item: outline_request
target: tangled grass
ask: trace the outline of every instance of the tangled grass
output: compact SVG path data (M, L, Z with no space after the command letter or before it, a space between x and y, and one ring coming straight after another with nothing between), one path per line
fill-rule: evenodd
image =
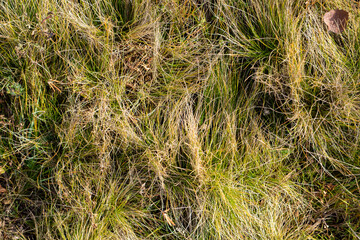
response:
M360 239L359 207L360 142L360 41L359 6L353 1L255 0L132 0L10 0L0 2L0 135L0 237L4 239ZM340 35L328 32L322 21L324 12L337 8L349 11L348 28Z

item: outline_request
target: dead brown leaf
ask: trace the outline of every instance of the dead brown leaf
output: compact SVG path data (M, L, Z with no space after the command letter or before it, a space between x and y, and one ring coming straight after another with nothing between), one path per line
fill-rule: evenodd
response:
M343 10L335 9L337 10L332 10L324 14L324 15L323 19L328 28L329 31L339 34L343 32L345 30L349 16L348 12Z
M6 193L7 191L5 188L0 185L0 195L2 193Z

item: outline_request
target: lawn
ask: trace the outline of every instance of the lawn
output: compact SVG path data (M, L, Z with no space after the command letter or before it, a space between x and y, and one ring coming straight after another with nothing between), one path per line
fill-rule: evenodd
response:
M360 58L360 4L350 0L30 0L7 0L0 3L0 239L61 239L65 240L142 239L360 239ZM348 12L349 19L343 32L331 32L323 20L324 14L334 8Z

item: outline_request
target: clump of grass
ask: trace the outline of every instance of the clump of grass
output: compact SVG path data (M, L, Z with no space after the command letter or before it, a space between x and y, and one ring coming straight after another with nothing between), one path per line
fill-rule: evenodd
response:
M358 222L359 124L358 56L359 46L356 13L350 4L339 2L332 3L296 1L150 1L146 0L124 1L54 1L50 0L21 2L14 0L0 4L0 91L1 167L5 172L0 174L0 231L2 238L45 239L305 239L357 238L360 231ZM343 8L350 12L348 28L341 36L329 33L321 22L322 14L333 8Z

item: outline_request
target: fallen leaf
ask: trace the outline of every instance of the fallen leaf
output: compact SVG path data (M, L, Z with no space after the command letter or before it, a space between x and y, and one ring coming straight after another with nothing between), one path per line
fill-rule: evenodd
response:
M0 195L2 193L6 193L8 191L0 185Z
M2 202L6 205L7 205L11 204L11 200L5 200Z
M329 31L339 34L343 32L345 29L346 28L349 15L347 11L336 9L337 10L332 10L324 14L324 15L323 19L328 28Z

